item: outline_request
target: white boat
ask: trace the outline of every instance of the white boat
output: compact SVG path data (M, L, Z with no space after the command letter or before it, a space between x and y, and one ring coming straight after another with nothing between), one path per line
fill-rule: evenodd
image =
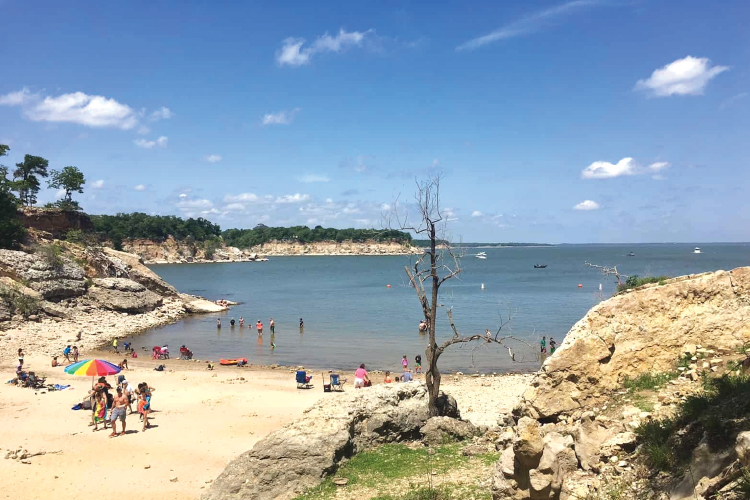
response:
M477 254L476 257L476 258L480 259L485 260L487 259L486 255Z
M486 252L480 252L476 254L478 255L476 256L486 256Z
M700 248L699 247L695 247L694 251L693 252L693 253L698 254L702 253Z

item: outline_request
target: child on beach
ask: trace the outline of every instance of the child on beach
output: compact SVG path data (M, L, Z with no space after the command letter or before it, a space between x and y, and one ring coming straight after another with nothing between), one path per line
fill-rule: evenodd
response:
M72 350L73 360L74 363L77 363L79 359L79 351L77 347L78 346L73 346Z
M416 363L415 373L421 374L422 372L422 359L420 354L415 355L415 365Z
M391 373L390 371L386 371L384 381L384 383L390 383L392 382L391 377Z
M98 431L98 423L105 423L106 406L106 402L103 391L97 391L95 398L95 407L93 419L94 425L93 431ZM104 424L106 429L106 422L105 424Z
M19 348L18 351L18 360L20 364L23 364L24 358L23 348Z
M408 360L406 355L404 354L401 361L402 367L404 371L406 371L408 367Z
M71 346L69 345L63 350L63 354L67 362L69 363L71 362L70 358L71 350Z

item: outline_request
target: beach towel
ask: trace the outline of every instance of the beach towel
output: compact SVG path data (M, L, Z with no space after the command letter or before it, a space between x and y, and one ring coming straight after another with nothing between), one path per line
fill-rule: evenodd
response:
M64 390L69 388L70 386L71 385L66 385L54 384L53 389L59 391Z

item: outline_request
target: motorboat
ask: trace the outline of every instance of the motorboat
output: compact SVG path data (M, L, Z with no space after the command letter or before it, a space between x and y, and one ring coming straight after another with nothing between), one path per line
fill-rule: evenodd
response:
M701 247L695 247L694 251L693 252L693 253L698 254L702 253L702 252L700 248Z
M631 252L626 255L629 257L633 257L637 255L633 252Z
M547 265L545 264L535 264L534 267L536 269L542 269L547 267Z
M485 260L487 259L486 255L478 254L477 253L476 258L480 259Z

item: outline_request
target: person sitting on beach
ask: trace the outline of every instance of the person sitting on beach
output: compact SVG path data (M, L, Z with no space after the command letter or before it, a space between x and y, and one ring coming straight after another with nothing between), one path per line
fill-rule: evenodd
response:
M69 344L63 351L63 355L68 363L70 363L71 362L70 357L71 351L71 347Z
M129 370L128 363L127 359L123 359L118 365L118 366L120 369L121 370Z
M259 335L262 335L263 327L263 325L261 321L259 319L256 324L256 328L258 332Z
M410 382L414 379L413 378L411 371L412 370L406 369L403 373L401 377L402 382Z
M235 325L235 320L236 319L232 318L230 320L230 326L234 327Z
M207 362L207 370L214 370L215 365L213 363L209 362Z
M355 376L354 385L355 389L363 388L369 382L369 378L365 366L365 364L361 364L359 368L355 372Z
M52 364L51 365L52 367L56 367L61 366L58 362L58 356L54 356L52 360Z
M72 350L73 362L76 363L78 362L79 356L79 351L77 347L78 346L73 346Z
M391 377L391 373L390 371L386 371L385 374L384 383L392 383Z
M188 360L192 359L193 354L191 350L190 350L184 345L182 345L180 349L180 358L183 359Z
M217 318L216 322L217 328L221 328L221 319L219 318Z

